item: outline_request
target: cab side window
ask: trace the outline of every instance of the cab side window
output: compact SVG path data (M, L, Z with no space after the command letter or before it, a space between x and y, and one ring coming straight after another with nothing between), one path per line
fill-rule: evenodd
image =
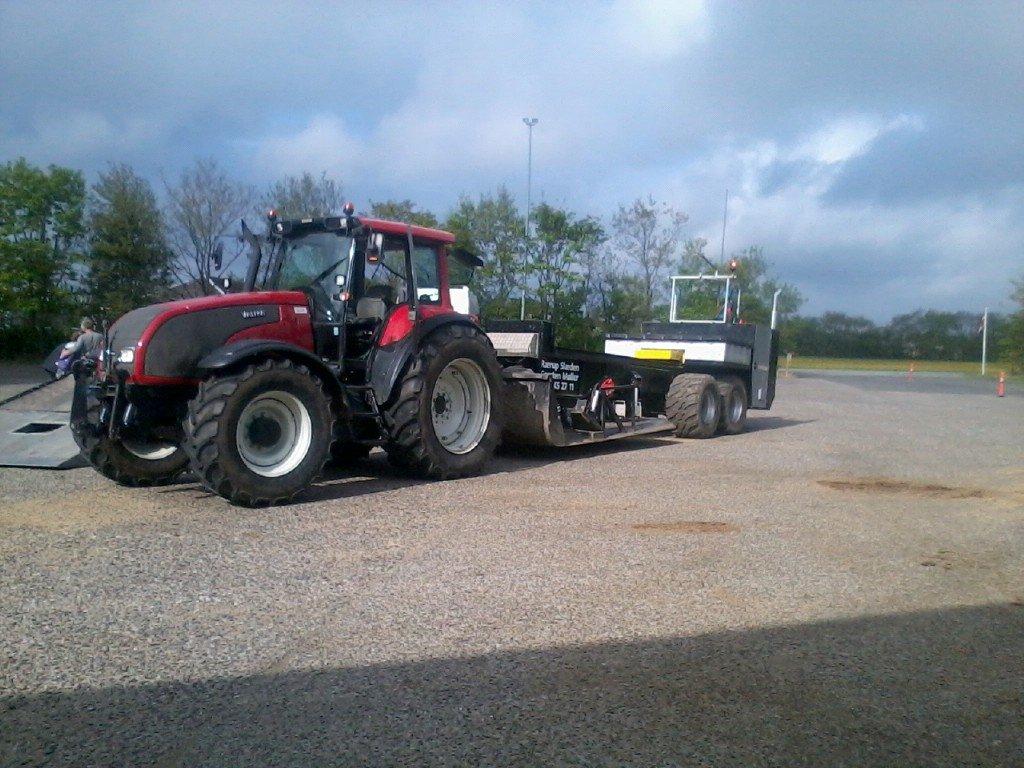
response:
M440 304L440 282L437 252L436 247L426 246L415 246L413 253L413 266L416 278L418 298L420 302Z
M391 240L385 240L384 248L372 259L368 256L365 263L363 287L363 296L382 299L389 307L405 301L406 276L405 271L405 251L402 242Z
M384 247L375 261L366 260L364 282L364 295L382 299L390 306L407 301L406 286L405 240L395 238L385 239ZM435 248L430 246L414 246L412 257L413 267L416 278L419 302L440 303L439 288L440 284L437 252Z

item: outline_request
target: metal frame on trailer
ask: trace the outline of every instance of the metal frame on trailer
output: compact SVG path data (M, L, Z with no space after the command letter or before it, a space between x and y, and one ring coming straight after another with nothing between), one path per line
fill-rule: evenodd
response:
M695 275L677 275L671 277L669 321L673 323L683 323L702 322L727 323L731 321L728 316L729 302L732 289L731 281L735 279L735 275L723 275L716 273L712 275L701 274ZM702 320L682 319L677 317L677 295L676 286L678 281L725 281L726 288L721 319ZM735 313L738 317L740 309L741 288L737 285L735 289L736 297Z

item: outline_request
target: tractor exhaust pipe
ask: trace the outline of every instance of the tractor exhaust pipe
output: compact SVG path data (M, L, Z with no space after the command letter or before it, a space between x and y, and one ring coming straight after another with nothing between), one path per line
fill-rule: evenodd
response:
M258 237L249 229L244 219L241 222L242 238L250 247L250 259L245 281L244 288L244 292L251 292L255 289L255 284L262 259L262 255Z
M783 289L779 289L774 292L772 306L770 328L775 331L777 324L777 313L778 299Z

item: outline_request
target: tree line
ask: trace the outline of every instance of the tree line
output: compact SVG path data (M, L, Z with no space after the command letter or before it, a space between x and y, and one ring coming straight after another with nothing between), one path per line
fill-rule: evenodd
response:
M80 314L111 321L130 309L157 301L214 293L216 279L244 275L247 262L238 224L244 217L258 230L269 207L285 218L339 213L344 201L341 184L324 173L284 177L262 190L232 179L214 160L198 160L173 179L161 179L161 199L150 183L126 164L112 164L88 188L81 172L56 166L41 169L21 159L0 166L0 357L41 354L64 338ZM479 254L485 263L472 280L484 318L540 318L554 320L559 345L600 350L605 333L635 332L643 321L668 319L669 275L728 270L708 254L705 239L684 237L687 214L648 195L620 205L608 218L580 214L545 202L532 208L528 233L525 215L506 187L461 199L443 218L409 200L370 201L370 215L454 231L459 245ZM767 322L777 289L783 351L804 355L855 357L899 357L968 360L980 356L977 314L921 311L899 316L885 326L835 312L809 318L797 314L804 301L797 288L776 278L761 246L753 245L728 255L742 293L742 318L747 322ZM993 316L990 326L993 349L1024 366L1024 282L1012 294L1022 309L1008 317Z

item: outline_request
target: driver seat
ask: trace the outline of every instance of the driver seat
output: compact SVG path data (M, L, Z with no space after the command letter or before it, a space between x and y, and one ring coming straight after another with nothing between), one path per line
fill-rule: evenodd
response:
M383 299L373 296L364 296L357 301L356 308L356 316L358 320L371 319L382 321L385 319L387 312L387 304Z
M356 304L356 319L369 319L384 320L390 307L395 304L395 292L391 286L384 284L376 284L368 287L363 295Z

